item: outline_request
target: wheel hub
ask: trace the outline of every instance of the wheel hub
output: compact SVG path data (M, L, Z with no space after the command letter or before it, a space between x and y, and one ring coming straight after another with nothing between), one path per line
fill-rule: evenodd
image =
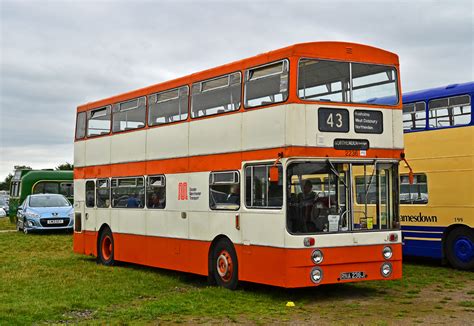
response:
M112 250L112 244L111 240L109 236L105 236L102 242L102 254L105 260L109 260L111 256Z
M461 237L456 240L456 241L454 245L455 253L457 258L464 262L468 262L472 259L474 252L474 245L470 240L469 238L465 237Z
M222 280L226 282L230 280L232 278L233 270L233 263L230 254L226 251L222 251L218 257L217 260L217 271Z

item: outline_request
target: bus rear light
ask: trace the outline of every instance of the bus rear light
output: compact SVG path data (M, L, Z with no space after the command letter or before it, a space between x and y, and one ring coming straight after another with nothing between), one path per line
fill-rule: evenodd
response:
M311 237L305 237L304 240L304 246L306 247L310 247L314 245L315 243L315 239Z
M316 267L311 270L310 275L311 281L316 284L320 283L323 277L323 271L318 267Z
M392 234L389 234L389 241L392 242L396 242L398 239L398 234L394 233L390 233Z

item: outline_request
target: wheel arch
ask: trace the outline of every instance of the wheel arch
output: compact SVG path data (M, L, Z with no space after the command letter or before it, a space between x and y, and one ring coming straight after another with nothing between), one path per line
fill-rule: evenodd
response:
M231 239L227 236L223 234L219 234L213 239L209 247L208 254L208 281L212 284L214 279L213 275L212 260L212 255L214 248L218 242L222 240L227 241L234 246L235 250L235 246ZM238 259L238 255L236 250L237 259Z

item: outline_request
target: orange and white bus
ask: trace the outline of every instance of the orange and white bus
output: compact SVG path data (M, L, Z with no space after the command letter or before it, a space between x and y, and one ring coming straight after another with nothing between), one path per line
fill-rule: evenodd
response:
M294 45L120 95L79 106L77 110L74 163L75 209L74 252L97 256L99 262L109 266L117 260L209 276L209 281L228 288L235 288L239 280L291 288L368 280L396 279L402 276L401 238L398 205L398 165L403 149L403 140L398 55L366 45L337 42L318 42ZM355 205L356 188L365 190L356 203L376 203L376 209ZM365 176L362 183L355 184L355 176Z

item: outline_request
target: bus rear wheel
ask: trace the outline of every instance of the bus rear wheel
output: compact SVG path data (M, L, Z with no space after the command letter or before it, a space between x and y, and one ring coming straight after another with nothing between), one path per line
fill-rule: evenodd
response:
M470 270L474 269L474 231L466 227L457 227L449 233L446 239L446 256L451 266L457 269L464 270Z
M238 281L238 263L236 253L234 247L230 241L222 239L215 245L213 252L212 261L213 270L212 271L216 281L217 285L233 290L237 287Z
M114 265L114 242L112 233L109 228L105 228L101 233L99 238L98 247L98 262L104 265L109 266Z

